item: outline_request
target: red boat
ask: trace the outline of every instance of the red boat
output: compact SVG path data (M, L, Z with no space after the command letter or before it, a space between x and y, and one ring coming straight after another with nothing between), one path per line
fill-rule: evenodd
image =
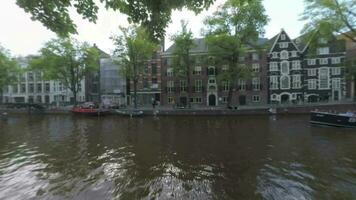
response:
M86 103L80 106L74 107L73 107L71 111L76 114L80 114L87 115L97 116L104 115L109 113L109 110L105 110L98 108L99 107L92 103Z

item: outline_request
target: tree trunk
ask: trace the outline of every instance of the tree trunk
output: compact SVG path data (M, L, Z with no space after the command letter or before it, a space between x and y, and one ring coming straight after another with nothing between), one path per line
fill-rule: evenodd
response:
M3 104L3 90L4 89L0 88L0 104Z
M134 108L137 109L137 78L134 78Z
M73 94L74 101L73 102L75 107L77 104L77 91L74 90L73 92L72 90Z
M351 81L351 94L350 95L353 101L355 101L356 99L356 94L355 96L356 92L355 82L356 80L356 76L354 76Z

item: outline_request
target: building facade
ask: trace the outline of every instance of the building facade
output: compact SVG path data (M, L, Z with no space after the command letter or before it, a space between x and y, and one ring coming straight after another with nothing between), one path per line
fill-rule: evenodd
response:
M67 104L73 101L73 95L71 91L67 88L61 82L57 81L47 81L42 79L42 73L40 72L27 71L28 61L31 57L27 57L23 58L18 58L17 60L24 72L21 74L19 74L19 78L18 83L5 87L3 95L3 103L41 103L57 105L63 104ZM82 80L77 97L77 102L85 102L85 82L86 81Z
M208 47L204 44L204 39L194 39L195 46L190 51L191 58L193 63L189 72L190 80L190 84L187 83L187 77L179 77L174 74L174 67L172 63L174 44L162 54L162 86L163 90L162 97L162 103L165 105L171 105L186 106L189 102L193 107L216 106L226 106L228 102L229 91L232 83L225 81L219 81L219 74L223 73L229 67L226 65L219 65L209 61ZM266 55L263 51L261 52L250 50L245 55L240 57L240 62L248 67L251 67L253 72L253 78L245 80L244 79L236 80L235 86L232 90L231 101L231 105L237 106L240 105L261 105L267 103L267 88L266 81L267 77L266 62L267 60Z
M268 57L269 103L291 103L329 101L338 101L346 98L346 85L344 61L345 61L345 43L341 40L326 40L317 37L317 33L305 46L301 41L291 39L283 29L277 36L271 39L272 45Z

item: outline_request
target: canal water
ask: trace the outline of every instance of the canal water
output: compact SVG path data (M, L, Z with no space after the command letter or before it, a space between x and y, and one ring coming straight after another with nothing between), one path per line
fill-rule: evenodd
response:
M347 199L356 199L356 130L313 126L308 123L308 116L296 116L272 117L264 116L224 117L170 117L131 119L112 116L96 118L65 116L11 116L6 120L0 120L0 199L12 200L39 199L178 199L241 199L245 200L262 199L270 200Z

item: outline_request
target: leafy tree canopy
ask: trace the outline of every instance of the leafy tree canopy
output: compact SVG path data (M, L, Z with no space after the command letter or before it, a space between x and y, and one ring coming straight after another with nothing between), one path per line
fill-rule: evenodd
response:
M97 48L91 46L87 43L81 43L73 39L67 38L65 39L61 38L59 39L54 39L46 43L40 51L40 56L30 61L30 67L31 69L43 72L44 76L43 78L47 80L56 80L61 82L67 87L71 90L74 96L74 102L76 105L76 100L77 94L79 90L81 81L83 80L84 76L93 71L98 67L99 52Z
M11 58L11 56L7 50L0 46L0 93L2 93L2 89L6 86L11 84L17 80L19 74L19 70L20 68L17 63L15 59Z
M324 37L328 38L335 34L342 35L352 41L356 43L356 4L355 0L305 0L306 8L302 16L302 20L306 20L307 22L302 32L307 34L315 31L316 29Z
M151 58L155 50L157 50L158 45L152 41L147 32L145 28L138 26L131 26L127 28L121 27L120 26L121 34L111 37L115 45L114 55L116 58L116 62L120 67L120 73L126 77L134 82L134 88L135 108L137 108L137 84L139 77L139 75L144 73L144 68L147 60Z
M128 15L129 22L138 23L146 28L152 38L157 39L163 38L165 32L164 30L170 21L172 10L186 8L198 12L208 7L216 0L100 0L100 2L104 3L107 9L112 9ZM79 15L92 22L96 22L97 18L99 0L16 0L17 4L27 12L31 14L33 20L39 21L46 27L60 36L66 36L76 33L76 26L71 18L69 14L69 8L74 7Z

